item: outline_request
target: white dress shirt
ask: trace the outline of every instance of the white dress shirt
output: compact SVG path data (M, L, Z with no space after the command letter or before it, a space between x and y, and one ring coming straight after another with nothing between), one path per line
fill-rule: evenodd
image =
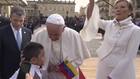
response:
M15 29L12 24L10 24L15 37L15 40L17 40L17 34L18 30ZM21 38L20 38L22 42L22 29L21 28L19 29L20 35Z

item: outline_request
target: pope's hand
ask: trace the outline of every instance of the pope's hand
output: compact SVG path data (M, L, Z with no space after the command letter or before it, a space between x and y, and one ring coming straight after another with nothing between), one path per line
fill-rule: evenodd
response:
M57 65L50 65L52 66L48 66L48 72L59 72L59 66Z

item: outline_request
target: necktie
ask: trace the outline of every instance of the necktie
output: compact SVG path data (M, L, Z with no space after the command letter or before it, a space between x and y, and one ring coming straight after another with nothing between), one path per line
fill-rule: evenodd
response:
M17 43L20 50L21 47L21 40L22 42L20 32L21 31L17 30L16 38L17 36L16 40L17 38Z

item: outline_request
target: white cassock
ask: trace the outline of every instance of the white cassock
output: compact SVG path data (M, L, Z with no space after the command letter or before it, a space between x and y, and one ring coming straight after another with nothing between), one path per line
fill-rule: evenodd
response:
M34 77L36 73L38 75L39 79L42 79L42 75L40 71L40 66L31 64L30 72L29 73ZM17 79L18 74L20 69L19 69L13 74L13 76L9 78L11 79Z
M90 57L89 52L83 41L78 33L78 32L75 31L67 27L65 27L65 28L60 39L60 40L53 42L51 40L48 36L47 28L45 27L37 31L34 34L32 38L32 41L40 43L44 46L46 59L45 63L46 62L44 67L46 68L44 69L48 69L47 68L49 63L50 66L50 63L56 65L60 64L60 62L61 62L67 59L67 60L72 61L72 63L75 67L76 68L77 68L82 64L83 60ZM61 74L63 73L53 72L47 73L46 70L45 73L46 74L49 74L43 79L47 79L48 76L49 78L50 79L67 79ZM74 79L78 79L78 75L77 77L73 78Z
M97 68L97 74L96 79L107 79L107 75L108 76L112 77L112 79L136 79L135 76L136 76L134 67L134 63L133 61L137 54L138 49L140 42L140 28L132 23L131 19L133 18L129 17L123 20L118 23L115 19L113 20L104 20L98 19L96 20L96 24L91 25L93 26L89 26L87 25L81 32L83 33L81 33L82 37L87 41L93 39L92 34L92 32L95 33L95 31L93 31L87 32L87 28L88 29L91 28L95 30L97 30L93 28L99 27L105 30L105 32L104 39L102 44L97 51L98 56L100 60L99 61ZM89 35L87 39L87 36L82 35L84 32L85 30L86 32L84 33L90 34ZM96 15L94 16L92 16L89 21L91 21L92 18L96 17ZM92 11L96 12L95 10ZM94 26L97 25L99 26ZM92 21L94 21L93 19ZM90 38L91 36L92 38ZM87 22L88 24L88 21Z

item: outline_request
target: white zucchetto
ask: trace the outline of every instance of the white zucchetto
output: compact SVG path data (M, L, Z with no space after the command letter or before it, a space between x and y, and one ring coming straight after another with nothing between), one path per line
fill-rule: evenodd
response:
M52 14L47 18L46 23L50 23L58 25L64 25L65 27L65 22L63 17L59 14Z

